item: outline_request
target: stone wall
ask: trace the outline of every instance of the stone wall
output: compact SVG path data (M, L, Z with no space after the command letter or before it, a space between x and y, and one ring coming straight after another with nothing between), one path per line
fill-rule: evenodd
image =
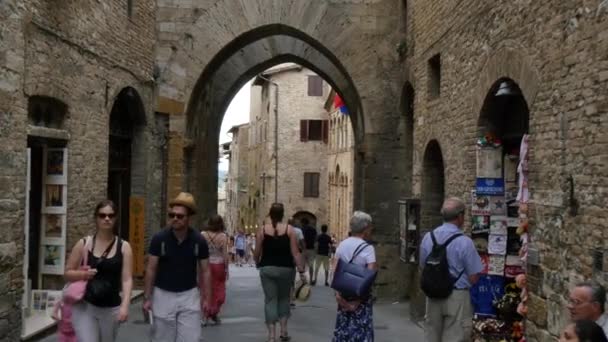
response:
M531 238L533 251L538 251L539 263L531 262L528 268L532 293L528 329L530 341L547 341L558 333L568 318L565 309L567 292L575 280L589 278L605 283L605 262L600 263L600 269L593 267L593 251L599 252L597 258L603 262L606 252L606 227L608 223L606 193L608 182L606 167L608 155L607 125L608 53L608 15L605 2L519 1L499 4L473 0L469 1L410 1L407 31L413 38L404 63L403 82L409 81L415 90L414 133L415 140L413 189L416 195L424 196L424 154L431 139L438 141L443 159L445 179L445 194L467 198L474 185L475 169L475 140L478 134L478 120L484 100L493 84L502 77L512 78L521 89L530 111L530 144ZM429 96L428 59L437 54L441 55L441 95L435 99ZM573 195L579 206L576 216L571 210L570 179L574 181Z
M125 1L87 2L87 3L30 1L26 9L18 2L4 2L0 7L0 34L3 38L0 44L0 146L0 187L2 191L0 202L4 215L1 224L10 228L0 239L0 341L17 341L21 332L21 315L20 304L23 285L24 219L27 215L25 210L26 162L27 137L38 135L40 130L28 125L27 106L29 96L49 96L67 104L67 116L58 135L67 138L68 157L67 246L68 251L76 240L93 229L92 211L96 202L106 197L109 117L115 96L126 87L133 87L144 106L146 127L138 134L139 140L134 146L138 154L134 159L140 169L155 170L147 173L133 172L133 186L137 195L153 195L147 201L146 226L158 226L157 215L161 181L156 128L153 106L153 89L154 1L138 1L128 17ZM62 284L60 277L49 283Z

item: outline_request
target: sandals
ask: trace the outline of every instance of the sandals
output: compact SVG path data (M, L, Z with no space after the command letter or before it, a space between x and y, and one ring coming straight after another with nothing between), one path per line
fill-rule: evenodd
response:
M281 335L280 337L280 341L284 342L289 341L291 340L291 336L287 335Z

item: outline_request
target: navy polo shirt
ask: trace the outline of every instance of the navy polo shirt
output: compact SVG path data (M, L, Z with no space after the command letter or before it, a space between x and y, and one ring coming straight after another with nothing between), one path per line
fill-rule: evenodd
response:
M192 228L188 228L188 233L185 239L179 243L170 227L154 235L150 243L149 254L160 258L159 259L154 286L166 291L175 292L182 292L197 287L197 267L199 260L209 258L209 252L208 246L201 234Z

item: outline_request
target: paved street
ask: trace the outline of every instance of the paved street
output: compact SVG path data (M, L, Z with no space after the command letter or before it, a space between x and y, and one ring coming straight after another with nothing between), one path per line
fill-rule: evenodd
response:
M241 268L232 267L228 288L228 298L222 314L222 325L205 327L203 331L205 341L264 341L266 336L263 318L263 296L256 268L245 267ZM335 319L335 305L330 288L322 286L315 286L308 302L297 305L290 320L289 330L295 342L330 341ZM403 341L423 341L422 329L409 321L407 316L408 308L406 304L376 303L374 317L376 333L376 341L382 342ZM142 322L141 299L133 304L129 321L120 328L118 341L145 341L149 327ZM52 336L41 340L45 342L56 342L56 337Z

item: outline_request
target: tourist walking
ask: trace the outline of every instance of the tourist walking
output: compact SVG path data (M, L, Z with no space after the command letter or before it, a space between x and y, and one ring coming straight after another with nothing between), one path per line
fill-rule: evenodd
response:
M236 263L236 252L235 241L234 236L230 236L229 239L229 251L230 263Z
M211 294L208 245L199 232L190 227L190 219L196 212L195 201L191 194L182 192L169 203L169 227L155 234L151 239L145 277L144 300L143 308L146 313L151 312L153 319L151 334L151 342L198 342L201 338L201 318L200 294L197 282L197 271L202 274L203 292L204 296L203 307L204 311L211 301Z
M132 289L132 251L128 242L122 240L114 234L117 209L113 201L105 200L97 204L94 212L96 229L93 236L88 236L78 241L73 248L66 265L65 279L70 282L81 280L88 280L87 287L83 300L73 305L71 309L71 318L77 341L82 342L108 342L116 340L119 323L127 321ZM84 270L80 267L86 255L88 269Z
M325 278L325 286L329 286L329 267L330 251L332 244L332 239L327 233L328 229L328 225L322 225L321 230L321 234L317 238L317 252L315 262L315 266L314 279L311 280L311 284L315 285L317 281L319 269L323 266L324 270Z
M248 265L252 267L255 266L254 249L255 251L255 235L253 232L252 234L247 236L247 259Z
M211 290L210 301L206 308L202 308L205 326L210 319L216 324L221 324L218 315L226 299L226 281L229 275L228 237L225 231L224 221L220 215L212 215L208 221L208 230L201 233L207 242L209 249L209 268L211 280ZM199 281L199 286L205 283L202 277ZM201 300L201 307L204 303ZM200 292L204 292L203 287Z
M570 313L571 318L573 321L584 320L590 320L596 322L603 330L608 337L608 316L605 312L606 291L604 287L599 284L590 282L577 283L575 287L570 290L568 303L567 307Z
M316 256L316 252L315 247L317 236L317 232L316 228L311 225L309 220L305 217L301 218L302 227L302 231L304 236L305 244L304 255L309 272L309 276L311 279L313 278L314 264Z
M237 266L242 266L246 262L245 255L247 243L246 239L247 239L243 229L240 229L235 237L235 245L237 262Z
M444 223L425 235L421 243L420 260L422 289L426 295L425 342L458 342L470 340L472 331L472 307L470 293L471 286L476 283L483 268L480 257L471 239L462 233L462 228L465 221L465 204L460 198L450 198L444 201L441 211ZM450 271L446 275L441 272L443 266Z
M294 262L297 266L302 281L307 282L304 273L305 267L297 243L296 234L291 226L282 222L284 215L284 206L280 203L273 203L269 212L270 222L266 222L256 235L256 241L255 258L260 267L260 276L265 298L265 320L268 331L268 341L273 342L277 341L276 336L276 324L280 322L280 341L289 341L290 337L288 333L288 319L290 315L290 291L293 285L295 275Z
M371 294L361 298L344 298L337 291L335 295L338 306L336 322L333 338L333 342L374 342L373 317ZM371 215L361 211L355 211L350 221L350 228L351 236L340 243L336 250L334 268L339 259L356 264L366 266L368 269L377 270L376 256L374 247L367 242L371 239L372 229L373 231Z

